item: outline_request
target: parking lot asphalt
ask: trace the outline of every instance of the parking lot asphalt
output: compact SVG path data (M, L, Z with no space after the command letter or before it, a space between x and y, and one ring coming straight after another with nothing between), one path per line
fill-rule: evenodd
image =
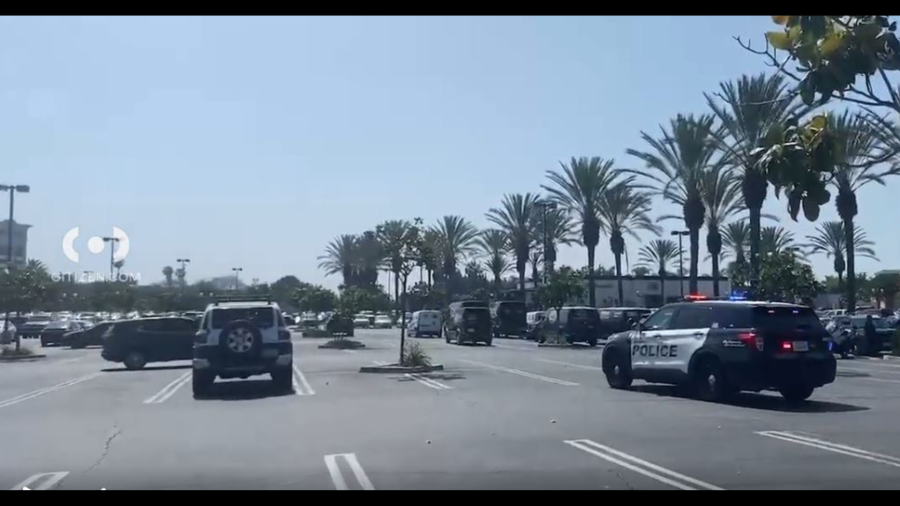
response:
M46 360L0 364L0 489L488 489L900 489L900 439L894 435L900 411L900 361L867 359L841 360L837 381L816 391L807 403L791 408L776 393L744 394L723 405L686 398L677 388L636 382L631 391L610 390L600 370L601 347L539 348L532 342L496 338L493 346L456 346L439 339L416 339L445 371L419 375L358 373L360 366L397 361L399 351L399 330L358 330L357 337L367 348L350 351L318 349L323 339L303 339L295 333L295 392L276 396L267 377L217 382L211 397L196 401L191 395L189 362L153 364L138 372L101 360L98 349L48 348Z

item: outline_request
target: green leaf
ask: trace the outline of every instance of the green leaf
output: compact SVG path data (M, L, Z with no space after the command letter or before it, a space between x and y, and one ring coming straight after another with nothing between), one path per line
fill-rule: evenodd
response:
M820 212L820 205L809 197L803 198L802 204L804 215L806 219L812 222L816 221L818 219Z
M766 32L765 36L767 40L774 48L782 50L790 50L793 46L792 41L790 37L787 33L783 32L774 31L772 32Z
M812 105L815 99L815 87L810 78L815 74L810 74L799 84L799 90L801 98L805 105Z

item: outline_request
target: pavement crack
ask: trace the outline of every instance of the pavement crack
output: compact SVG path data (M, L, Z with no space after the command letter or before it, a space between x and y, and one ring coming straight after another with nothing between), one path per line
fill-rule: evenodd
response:
M91 471L100 465L106 457L108 455L112 442L122 433L121 428L119 428L116 421L114 421L113 426L113 431L111 435L106 439L104 446L103 452L95 463L84 472L87 473Z

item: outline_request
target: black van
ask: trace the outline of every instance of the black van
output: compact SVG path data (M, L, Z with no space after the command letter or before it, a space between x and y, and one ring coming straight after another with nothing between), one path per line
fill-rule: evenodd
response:
M515 336L519 338L525 338L527 327L526 317L527 313L525 303L521 301L499 301L491 304L491 310L493 337L506 337Z
M161 362L179 360L192 360L194 339L199 326L193 319L180 317L154 317L110 322L103 335L103 349L101 355L106 361L121 362L130 370L142 369L148 362Z
M579 306L568 306L560 309L558 315L555 309L548 309L546 318L539 327L540 336L538 341L545 342L550 336L557 336L569 343L585 342L592 346L596 346L600 331L600 321L599 314L596 308Z
M653 312L647 308L627 307L598 308L600 320L600 326L599 339L606 339L610 336L617 333L631 330L634 323L641 321Z
M449 344L453 339L458 346L467 341L473 343L482 342L491 347L492 339L492 332L491 313L486 303L477 301L461 301L450 304L444 326L445 341Z

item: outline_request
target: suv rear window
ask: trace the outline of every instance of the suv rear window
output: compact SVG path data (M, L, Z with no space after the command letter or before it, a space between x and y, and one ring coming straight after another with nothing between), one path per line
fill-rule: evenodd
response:
M800 330L811 332L827 333L812 309L806 308L774 307L757 307L752 310L754 327L767 330L787 331Z
M216 329L220 329L229 323L236 320L247 320L251 322L259 328L272 328L275 324L274 312L271 307L254 307L252 308L220 308L212 310L212 328Z
M488 308L464 308L463 313L463 319L467 322L475 322L486 319L490 321L490 314Z
M599 315L596 310L586 309L571 309L568 316L569 320L586 321L599 321Z

